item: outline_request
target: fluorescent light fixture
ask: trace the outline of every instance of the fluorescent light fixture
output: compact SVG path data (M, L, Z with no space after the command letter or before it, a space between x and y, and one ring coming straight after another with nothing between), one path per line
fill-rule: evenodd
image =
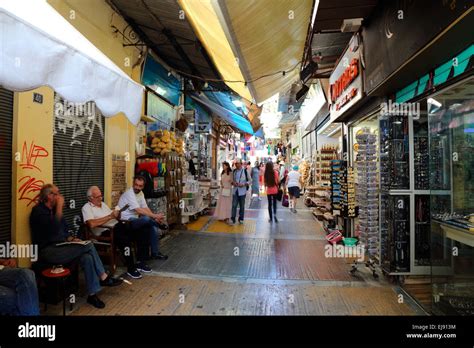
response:
M165 95L167 92L166 90L159 86L156 86L155 91L156 92L161 95Z
M430 104L432 104L439 108L440 107L443 105L438 101L432 98L428 98L427 101Z
M328 136L330 137L332 136L341 130L341 125L339 125L333 124L333 127L330 127L328 130Z
M314 24L316 17L317 12L319 7L319 0L316 0L314 4L314 7L311 20L311 28L314 29Z
M239 100L234 100L236 99L232 100L232 102L236 107L241 108L243 107L243 103Z

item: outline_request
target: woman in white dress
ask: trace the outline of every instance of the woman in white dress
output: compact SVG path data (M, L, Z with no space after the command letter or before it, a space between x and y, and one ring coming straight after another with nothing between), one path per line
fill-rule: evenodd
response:
M228 222L231 216L232 200L232 171L229 162L223 162L223 170L221 174L221 189L214 216L221 221Z

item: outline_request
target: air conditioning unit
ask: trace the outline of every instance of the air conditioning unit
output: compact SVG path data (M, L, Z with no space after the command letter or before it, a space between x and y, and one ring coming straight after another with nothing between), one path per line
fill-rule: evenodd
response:
M341 32L356 32L360 27L362 23L363 19L364 18L353 18L351 19L344 19L341 28Z

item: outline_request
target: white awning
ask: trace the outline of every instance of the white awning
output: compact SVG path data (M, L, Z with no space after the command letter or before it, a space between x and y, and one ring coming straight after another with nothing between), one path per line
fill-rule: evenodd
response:
M15 91L26 91L42 86L49 86L68 101L79 103L94 101L104 116L109 117L123 112L133 124L137 124L141 117L143 98L143 86L135 82L89 41L44 0L1 0L0 5L0 86Z

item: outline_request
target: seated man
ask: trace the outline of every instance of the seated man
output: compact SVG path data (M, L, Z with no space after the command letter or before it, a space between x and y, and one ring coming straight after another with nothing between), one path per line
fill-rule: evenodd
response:
M154 214L148 207L144 195L142 191L145 184L145 178L138 176L133 179L133 187L123 193L119 200L119 207L129 206L129 208L122 213L122 220L129 221L132 229L143 229L149 232L150 238L152 258L161 260L165 260L169 257L159 252L159 233L158 228L163 229L167 229L168 227L164 222L165 217L162 213ZM138 268L139 270L151 272L151 269L145 265L145 269Z
M56 264L66 264L78 259L85 274L85 278L89 294L87 302L97 308L104 308L105 304L98 298L97 293L102 288L99 286L115 286L121 284L123 281L111 277L105 271L102 263L93 244L81 245L79 244L55 245L66 240L67 230L65 220L63 216L64 198L59 192L58 187L52 184L47 184L42 187L39 196L39 202L32 210L30 217L30 225L33 243L38 245L39 253L39 260L49 263ZM67 237L67 241L81 241L71 237Z
M112 228L117 225L120 212L117 210L112 211L102 200L102 192L97 186L93 186L88 189L87 194L89 202L84 205L82 209L83 220L91 230L94 235L99 236L108 228ZM127 274L134 279L138 279L142 277L135 264L130 243L132 239L137 241L137 257L139 262L143 262L147 259L149 246L149 236L139 231L131 235L128 228L114 228L114 240L121 251L126 263L127 269ZM129 248L127 253L125 248Z
M39 307L38 292L34 272L28 269L20 268L16 268L16 262L12 259L0 259L0 315L11 315L32 316L39 315Z

